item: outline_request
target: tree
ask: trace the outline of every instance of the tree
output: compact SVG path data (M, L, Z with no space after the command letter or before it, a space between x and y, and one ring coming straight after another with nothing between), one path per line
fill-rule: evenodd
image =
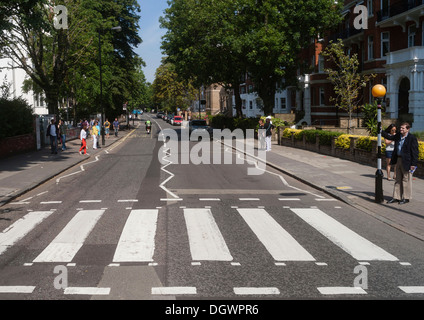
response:
M272 113L277 85L284 77L286 86L296 83L297 58L301 48L309 44L311 37L315 38L330 27L337 24L341 18L340 13L341 3L337 4L332 0L208 0L201 1L190 0L169 1L170 6L161 25L169 30L164 38L163 47L170 61L175 64L178 71L182 76L197 78L196 84L222 83L235 90L237 112L241 117L241 100L237 91L242 75L248 71L254 81L256 89L263 102L263 109L266 115Z
M348 132L350 132L352 113L358 108L363 88L366 87L367 83L377 75L373 74L369 75L361 74L358 69L359 63L357 53L350 56L345 53L344 42L340 38L337 43L330 42L330 45L322 52L323 56L328 58L327 61L335 67L324 69L328 74L329 79L333 85L336 97L331 97L331 101L335 102L336 107L345 110L349 114L348 127Z
M153 101L156 106L158 106L163 110L171 112L175 112L177 108L185 109L190 106L193 100L195 100L198 95L199 91L190 81L178 81L179 78L175 70L175 66L170 63L164 62L160 66L156 71L154 82L152 86L153 92Z
M238 1L228 0L207 0L201 1L189 0L173 1L170 6L165 12L165 17L161 18L161 26L168 29L163 39L162 48L167 56L167 61L173 64L180 78L190 79L196 87L205 86L218 83L228 90L234 90L237 117L242 117L242 101L240 97L241 76L246 72L246 66L243 49L239 42L239 31Z

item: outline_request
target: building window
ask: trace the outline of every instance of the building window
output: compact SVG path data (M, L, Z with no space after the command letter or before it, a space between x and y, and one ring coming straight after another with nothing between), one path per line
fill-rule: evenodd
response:
M324 65L325 59L323 55L321 54L319 54L318 66L318 70L321 74L322 73L324 72Z
M374 59L374 49L373 36L371 35L369 36L368 37L368 60Z
M368 14L369 17L373 16L373 0L367 0L367 4Z
M390 41L389 32L382 32L381 35L381 57L384 58L386 54L390 52Z
M325 105L325 90L322 86L320 89L320 105Z
M389 17L390 0L382 0L381 3L381 5L382 17L385 18Z
M286 107L286 98L281 98L281 107L282 109L286 109L287 105Z
M253 102L251 101L249 101L249 109L252 110L253 108Z
M276 98L275 103L275 109L278 109L279 105L278 107L278 98Z
M416 30L416 26L415 24L408 26L408 48L415 46L415 40Z

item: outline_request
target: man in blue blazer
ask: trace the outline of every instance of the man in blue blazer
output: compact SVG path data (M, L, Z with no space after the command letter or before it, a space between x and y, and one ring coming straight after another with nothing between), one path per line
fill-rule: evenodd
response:
M390 135L383 131L381 133L384 138L395 141L395 148L392 155L391 164L397 164L396 169L396 177L394 187L393 198L386 203L398 202L400 204L408 203L412 197L412 173L416 169L418 162L418 142L416 137L410 133L410 123L402 123L397 134L395 135Z

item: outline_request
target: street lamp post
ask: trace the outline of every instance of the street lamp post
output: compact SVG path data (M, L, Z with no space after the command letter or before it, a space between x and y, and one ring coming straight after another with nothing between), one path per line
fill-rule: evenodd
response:
M101 33L106 30L109 30L107 29L99 29L98 32L99 55L99 59L100 87L100 100L101 120L101 126L102 144L104 147L105 143L105 137L104 118L104 107L102 101L102 94L103 96L102 89L102 71L101 50ZM121 31L121 26L116 26L118 27L114 27L110 28L110 30L119 31L117 32Z
M382 127L381 123L382 119L381 112L381 99L386 95L386 90L383 85L377 84L372 89L372 94L377 100L377 119L378 125L377 129L378 135L378 144L377 165L377 169L375 177L376 177L375 186L375 202L379 203L383 203L383 182L382 184L383 178L382 164L381 149L382 145L381 138L381 131Z

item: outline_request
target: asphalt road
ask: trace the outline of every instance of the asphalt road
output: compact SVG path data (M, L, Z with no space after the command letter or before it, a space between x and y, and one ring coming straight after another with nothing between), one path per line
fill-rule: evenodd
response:
M192 158L210 159L211 164L182 164L166 150L159 132L172 126L153 117L153 134L147 135L142 124L125 137L100 153L3 207L0 224L0 299L57 300L87 300L134 299L153 300L314 299L422 299L424 282L424 247L421 242L327 195L269 168L261 175L251 176L246 172L255 165L219 142L213 141L201 150L196 142L188 143ZM215 164L212 151L214 146L232 157L232 164ZM188 150L179 150L179 157Z

